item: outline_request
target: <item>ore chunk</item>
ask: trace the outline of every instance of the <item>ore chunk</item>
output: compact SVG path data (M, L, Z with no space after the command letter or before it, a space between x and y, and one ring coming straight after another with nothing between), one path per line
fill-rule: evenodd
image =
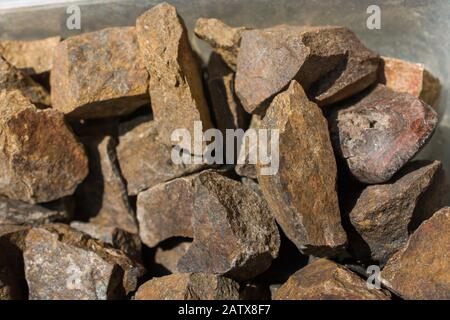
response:
M148 102L148 73L138 49L135 28L131 27L115 27L71 37L61 42L55 50L51 80L52 107L72 118L98 118L125 115L132 112Z
M437 114L432 108L423 102L407 93L397 93L382 85L377 85L375 88L358 100L346 103L330 115L330 121L332 140L337 153L344 159L353 176L363 183L373 184L386 182L418 152L428 141L432 135L437 124Z
M174 246L168 248L164 247L158 247L155 256L155 262L165 268L172 273L178 273L178 269L177 266L179 261L181 257L185 255L191 245L191 241L183 241L178 243Z
M278 138L275 133L279 131L279 149L272 151L272 162L278 156L279 167L277 172L264 173L265 165L257 163L258 181L271 211L286 235L302 252L319 256L334 254L346 243L346 235L341 225L340 213L336 187L337 169L326 121L319 107L308 99L302 87L294 80L287 90L275 97L262 122L261 128L270 130L268 144L273 145L271 140Z
M257 115L253 115L250 124L249 129L245 133L242 140L242 143L239 149L238 159L235 168L237 174L243 177L247 177L253 179L257 179L256 166L258 151L258 130L261 124L261 117Z

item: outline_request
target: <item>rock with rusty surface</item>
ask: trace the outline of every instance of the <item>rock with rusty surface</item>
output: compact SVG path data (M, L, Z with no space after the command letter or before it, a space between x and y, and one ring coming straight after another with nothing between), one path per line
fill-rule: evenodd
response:
M243 31L248 30L246 27L230 27L220 20L213 18L199 18L196 22L194 33L195 33L197 37L207 42L223 59L232 70L236 71L237 58L240 46L240 43Z
M394 91L408 93L422 100L431 106L435 106L441 91L441 85L438 79L432 75L429 71L425 69L424 65L394 58L386 57L382 57L382 66L380 70L379 78L381 82Z
M195 57L190 46L186 29L183 20L177 15L176 8L166 3L161 3L141 15L136 22L137 35L140 49L150 76L149 89L152 107L155 119L159 124L159 137L162 142L168 145L179 145L193 154L195 150L188 144L179 144L171 139L172 132L177 129L187 129L193 137L194 133L194 122L201 121L204 131L212 126L208 108L204 95L201 74Z
M122 298L137 288L138 279L143 273L143 267L131 260L118 250L108 247L84 234L73 229L66 225L53 224L31 229L25 239L24 261L26 278L29 289L29 298L33 300L84 300L88 299L101 300Z
M247 112L254 113L263 113L273 97L288 86L291 81L295 79L304 87L310 97L320 105L328 105L349 97L363 90L376 81L379 62L378 55L365 47L350 30L343 27L323 26L314 27L282 25L266 29L243 31L237 62L236 82L236 92Z
M158 184L199 170L205 167L204 163L196 164L177 164L173 162L171 156L172 148L158 141L158 124L146 117L140 117L121 124L119 131L120 131L119 144L117 148L117 154L122 174L126 181L129 195L136 195L140 192Z
M12 199L19 200L29 203L48 202L72 194L77 186L88 174L88 161L84 149L67 126L61 113L50 109L38 110L17 90L0 92L0 178L0 194Z
M239 300L239 285L232 280L224 277L210 274L200 273L186 273L184 274L175 274L153 279L140 286L135 296L135 300Z
M361 194L349 215L351 223L370 249L372 259L384 265L389 257L404 246L413 230L412 226L420 224L423 220L427 219L437 210L447 203L445 195L449 192L448 185L442 165L439 161L417 161L406 166L388 184L367 186Z
M51 75L51 89L52 107L72 118L99 118L124 115L132 112L141 106L149 102L148 95L148 73L139 51L134 27L115 27L71 37L63 41L57 46L53 60L53 67Z
M398 93L380 84L357 100L353 100L338 108L329 116L332 140L336 151L346 163L352 175L361 182L371 184L382 183L387 181L416 154L430 139L436 127L438 118L436 112L428 105L407 93Z
M302 87L294 80L287 90L278 95L271 104L261 124L261 128L270 130L268 144L273 145L272 139L278 140L278 150L272 151L272 161L278 161L278 171L268 174L263 171L266 167L262 163L257 164L258 181L271 211L286 235L302 252L319 256L335 254L346 242L346 235L341 225L340 213L336 188L337 169L326 121L319 107L308 99ZM279 140L275 133L279 131Z
M191 241L178 241L176 244L169 247L163 246L165 247L159 246L157 249L155 255L155 262L163 267L172 273L178 273L178 269L177 266L179 261L181 257L185 255L191 245Z
M274 300L390 300L390 295L383 290L373 289L368 289L366 282L357 275L343 266L337 264L329 260L323 258L317 260L298 271L288 279L288 281L277 290L274 295Z
M390 258L386 266L382 271L381 276L384 284L405 299L422 300L450 300L450 232L450 207L445 207L437 212L428 220L422 223L410 238L405 246Z

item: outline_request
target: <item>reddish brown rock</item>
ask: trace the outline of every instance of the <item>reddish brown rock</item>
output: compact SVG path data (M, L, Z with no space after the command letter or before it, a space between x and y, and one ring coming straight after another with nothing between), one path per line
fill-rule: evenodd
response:
M117 154L122 174L126 181L129 195L136 195L140 192L158 184L199 170L206 166L203 164L175 164L172 160L171 156L172 148L159 142L158 138L158 124L146 117L141 117L130 121L120 125L120 131L119 144L117 148Z
M224 60L232 70L236 70L237 58L239 50L242 32L249 29L244 27L230 27L220 20L212 18L199 18L196 22L194 33L195 33L197 37L207 42Z
M140 50L143 56L150 75L149 89L152 107L155 119L159 124L159 137L162 142L168 145L178 145L176 141L171 140L171 133L177 129L187 129L194 136L194 121L201 121L205 131L212 126L208 108L204 95L201 74L195 57L190 46L184 22L177 14L175 7L163 2L148 10L137 19L136 26ZM179 145L191 153L194 153L190 145Z
M263 272L270 266L272 259L277 256L280 243L278 230L274 220L267 206L254 191L240 183L215 172L208 172L198 176L196 183L193 220L194 240L187 253L181 259L178 264L178 271L183 272L204 272L228 276L234 279L243 280L250 279Z
M178 273L178 269L177 267L178 263L182 256L184 256L188 250L191 244L191 241L183 241L178 243L174 246L168 248L164 247L158 247L155 254L155 262L163 267L172 273Z
M287 90L275 97L262 122L261 129L279 130L279 170L273 175L263 175L261 162L257 164L258 181L272 213L287 236L302 252L319 256L333 254L346 243L346 235L341 225L340 213L336 188L337 168L328 132L327 123L319 107L308 99L302 87L294 80Z
M418 224L429 217L446 203L446 196L449 191L448 185L440 161L431 162L419 161L408 165L395 176L388 184L368 186L361 194L349 215L351 223L370 249L372 259L384 265L388 258L405 245L412 230L412 226Z
M0 91L0 177L0 194L12 199L19 200L30 203L48 202L72 194L77 186L86 176L88 172L88 161L84 150L64 121L63 115L56 111L50 109L44 110L38 110L18 91Z
M431 137L437 124L437 114L432 108L423 102L407 93L397 93L382 85L378 85L358 100L347 103L336 110L330 117L330 123L332 139L336 151L345 161L354 177L364 183L374 184L386 182L418 152L428 141Z
M136 293L135 300L239 300L239 285L232 280L221 276L201 273L189 273L187 274L175 274L153 279L143 284Z
M424 65L410 62L394 58L386 57L382 57L382 65L379 77L381 82L394 91L408 93L422 100L431 106L435 106L440 94L441 88L439 80L433 76L430 72L425 69Z
M381 275L384 284L405 299L422 300L450 300L450 235L448 231L450 230L450 208L446 207L437 212L428 220L422 223L410 238L404 248L403 248L390 258Z
M53 67L51 75L51 92L53 108L62 112L72 118L98 118L125 115L132 112L141 106L149 102L148 95L148 74L143 60L139 53L135 29L131 27L116 27L71 37L63 41L57 46L53 60Z
M300 270L290 277L288 281L277 290L274 295L274 300L390 300L390 295L383 290L373 289L368 289L366 282L357 275L346 268L326 259L318 259Z
M256 168L256 164L254 159L257 159L258 149L258 143L254 143L253 141L257 141L258 133L258 129L260 126L262 121L261 117L257 115L253 115L250 122L249 129L245 132L241 146L239 149L239 152L236 165L235 166L235 170L238 175L243 177L247 177L253 179L257 178Z
M376 81L379 62L379 56L365 47L350 30L343 27L322 26L318 27L294 26L283 25L266 29L245 31L242 34L242 39L237 61L236 86L236 92L247 112L254 113L262 113L275 95L286 88L292 80L296 79L319 105L328 105L349 97L363 90Z

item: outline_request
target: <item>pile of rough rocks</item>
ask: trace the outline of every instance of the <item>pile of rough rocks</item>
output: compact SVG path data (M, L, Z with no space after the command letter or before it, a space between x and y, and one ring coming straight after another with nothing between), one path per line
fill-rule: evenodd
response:
M110 28L65 39L53 38L30 42L0 41L0 299L450 299L450 209L445 207L450 190L440 161L410 161L430 139L438 121L434 108L441 88L438 81L420 65L381 56L367 48L345 27L276 26L268 29L233 28L216 19L198 19L195 34L212 46L213 52L204 73L190 45L184 23L173 7L163 2L139 16L135 27ZM193 121L201 121L204 130L215 127L220 130L258 128L279 130L279 171L273 175L261 175L261 165L248 163L225 167L203 164L175 164L171 159L172 146L171 133L179 127L194 131ZM381 289L367 287L367 267L374 265L381 269Z

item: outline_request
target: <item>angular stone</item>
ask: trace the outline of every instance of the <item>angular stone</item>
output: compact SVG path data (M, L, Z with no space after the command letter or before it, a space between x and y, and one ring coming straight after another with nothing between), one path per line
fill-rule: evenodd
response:
M20 92L16 91L0 91L0 139L1 143L0 154L0 194L12 199L20 200L30 203L48 202L72 194L77 186L88 175L88 161L84 149L67 126L61 113L51 109L41 110L36 109Z
M137 19L136 26L140 50L144 58L150 77L149 89L152 107L155 119L159 124L159 137L162 142L170 146L178 144L170 139L172 132L177 129L187 129L194 137L194 121L201 121L205 131L212 126L208 108L203 91L202 77L195 57L190 46L184 22L177 14L175 7L163 2L148 10ZM191 145L179 144L183 148L194 154Z
M450 300L450 232L450 208L446 207L435 213L429 220L422 223L410 238L404 248L403 248L390 258L386 266L382 271L381 275L384 284L405 299L422 300Z
M332 139L336 152L343 158L354 177L364 183L373 184L386 182L418 152L428 141L431 137L437 124L437 114L432 108L423 102L407 93L398 93L380 84L358 100L349 102L335 110L329 118Z
M273 97L286 88L292 80L296 79L319 105L328 105L349 97L363 90L376 81L379 62L378 55L365 47L350 30L343 27L323 26L314 27L281 25L267 29L244 31L242 35L241 45L237 60L236 91L246 111L252 113L263 113Z
M242 32L249 29L244 27L230 27L220 20L212 18L199 18L196 22L194 32L197 37L205 41L219 54L232 70L236 70L237 58L239 50Z
M261 128L270 130L268 145L272 145L271 136L275 134L273 130L279 130L279 148L278 152L279 164L278 172L271 175L262 175L264 167L261 163L257 164L258 181L272 213L288 238L304 253L319 256L334 254L346 243L346 235L341 225L339 206L336 189L337 169L326 121L319 107L308 99L302 87L294 80L287 90L275 97L262 122Z
M19 90L25 97L31 101L31 103L36 104L37 107L44 108L48 107L51 103L50 96L46 89L36 82L26 74L21 71L17 69L7 61L0 55L0 91L7 90Z
M33 75L47 73L52 69L54 50L61 40L62 39L58 36L29 41L7 40L0 41L0 55L3 55L7 61L8 61L18 69L29 75Z
M72 118L98 118L125 115L132 112L141 106L149 102L148 95L148 73L139 51L134 27L115 27L71 37L61 42L55 50L51 80L51 92L53 108L62 112Z
M258 144L251 144L250 140L251 132L257 132L257 131L261 124L262 118L257 115L253 115L250 122L249 129L245 132L239 152L238 159L235 168L236 173L240 176L255 179L257 178L256 165L253 161L249 161L252 159L252 153L258 154ZM245 141L246 145L243 145Z
M274 300L390 300L390 295L383 290L373 289L368 289L366 282L357 275L346 268L324 258L317 260L303 268L290 277L288 281L277 290L274 295Z
M267 206L254 191L241 183L230 179L216 172L207 172L199 175L196 182L193 220L194 240L187 253L181 259L178 264L178 271L183 272L203 272L226 275L234 279L243 280L250 279L263 272L270 266L272 260L277 256L280 243L280 238L276 224Z
M394 58L386 57L382 57L382 67L379 76L381 82L391 89L398 92L408 93L422 100L431 106L435 106L441 91L441 85L438 79L425 69L424 65L410 62Z
M411 226L418 224L429 217L438 209L447 203L445 195L450 191L446 180L445 173L442 168L442 164L438 161L431 162L427 161L417 161L408 165L396 175L390 183L382 185L373 185L365 188L349 215L351 223L370 249L372 259L384 265L388 258L405 245L411 232ZM441 196L434 196L438 191Z
M191 241L184 241L179 243L172 247L168 248L158 247L155 254L155 262L165 268L172 273L178 273L178 269L177 266L179 261L181 257L185 255L191 245Z
M76 192L75 196L77 203L77 211L81 213L85 218L91 218L91 221L106 226L115 227L131 233L138 233L137 223L134 212L130 204L128 197L126 184L121 174L117 158L116 150L117 140L109 136L103 137L83 137L81 140L86 148L89 159L89 174L85 180L81 183Z
M120 131L119 144L117 148L117 154L122 174L126 181L129 195L136 195L140 192L158 184L199 170L206 166L203 164L176 164L172 161L171 156L172 148L159 142L157 138L159 128L157 123L145 117L141 117L124 123L120 127Z
M118 250L103 246L101 243L65 225L48 225L41 228L35 228L29 231L26 237L24 254L25 272L29 290L29 299L34 300L85 300L89 299L100 300L122 298L137 288L138 278L143 274L143 268L131 260Z
M202 273L189 273L187 274L175 274L153 279L143 284L136 293L135 300L239 300L239 285L233 280L220 276Z

